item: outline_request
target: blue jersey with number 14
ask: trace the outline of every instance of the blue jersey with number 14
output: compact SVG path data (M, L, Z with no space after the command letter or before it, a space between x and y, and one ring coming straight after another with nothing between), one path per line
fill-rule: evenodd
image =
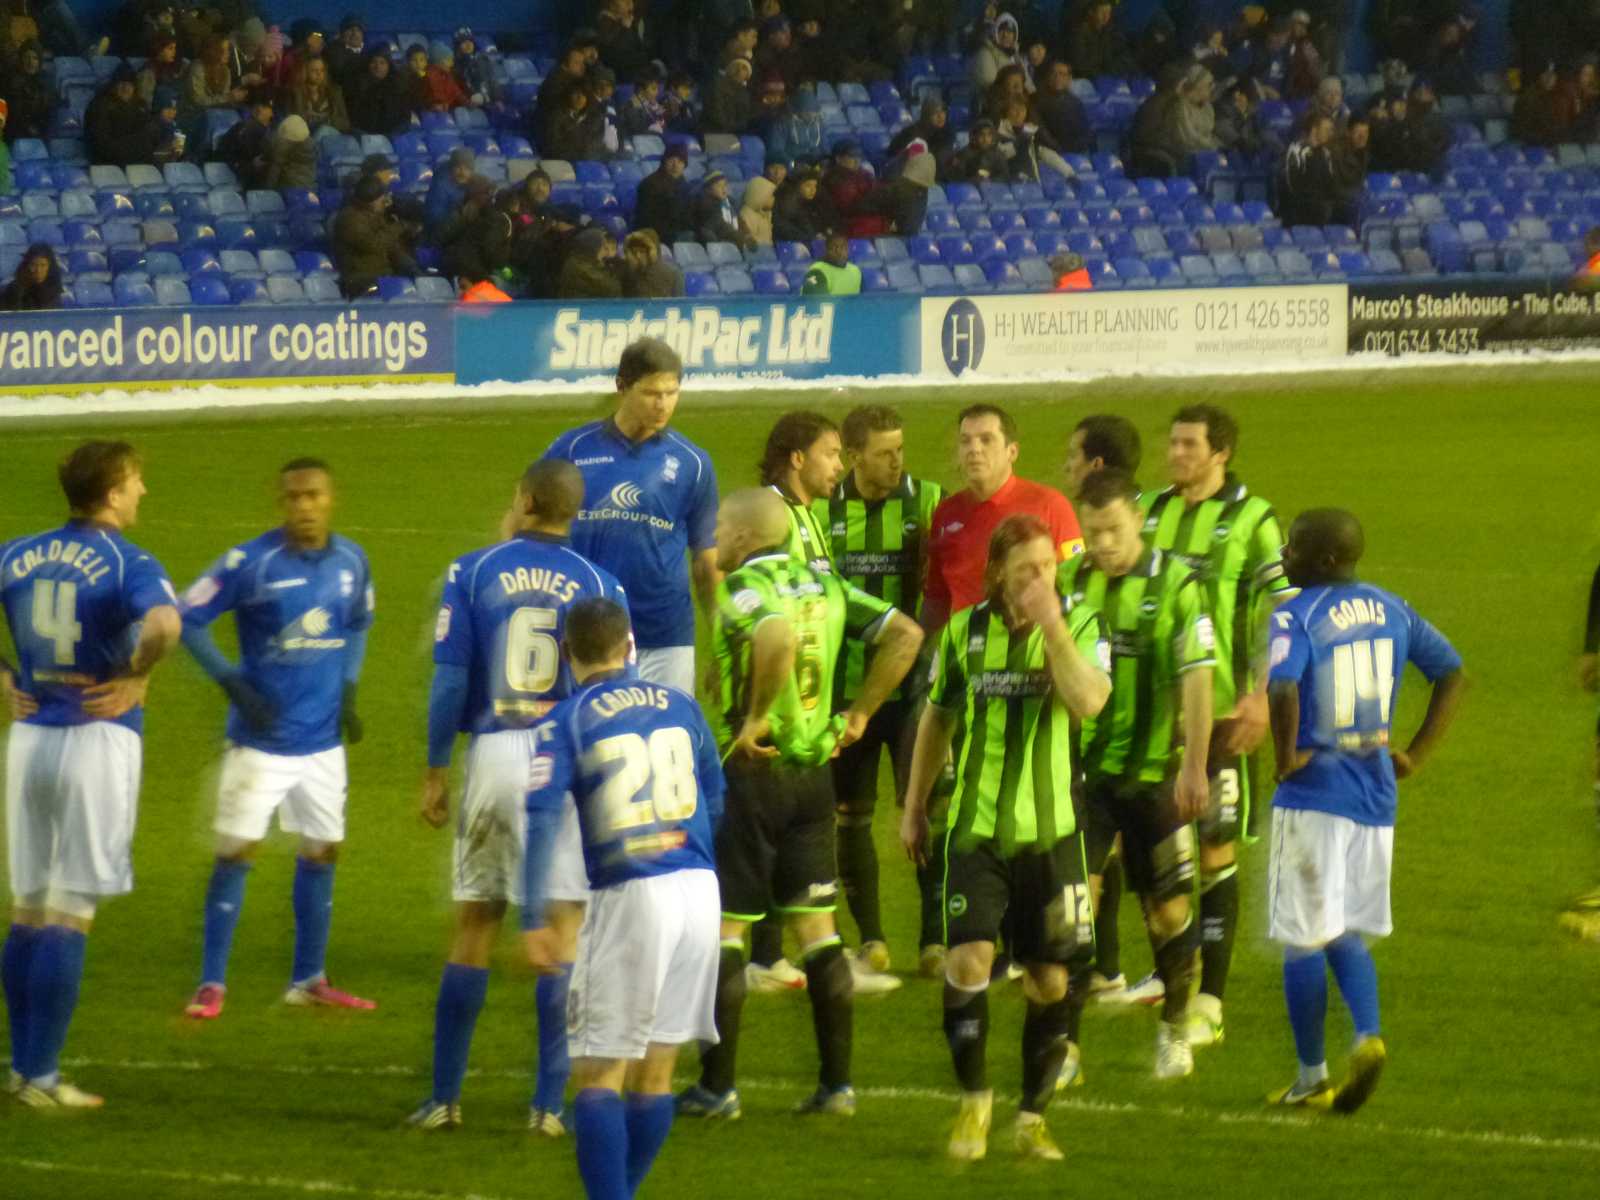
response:
M126 668L137 644L140 621L150 609L178 602L171 584L159 561L108 526L74 519L62 528L0 544L0 599L19 655L20 689L37 699L39 711L23 720L30 724L49 726L79 725L93 720L82 712L83 688L111 679ZM137 733L142 729L142 707L136 707L115 721Z
M725 783L714 738L695 699L680 690L618 673L579 688L537 727L528 809L558 812L569 792L577 806L590 885L596 889L683 869L714 869L713 834L722 817Z
M1461 659L1449 641L1398 597L1369 584L1354 582L1310 588L1276 608L1272 622L1270 682L1297 684L1301 717L1296 748L1313 754L1309 763L1278 784L1274 806L1322 811L1368 825L1394 825L1397 805L1396 779L1389 751L1391 724L1405 664L1411 661L1431 683L1460 669Z
M436 624L434 662L468 669L468 694L461 731L473 735L529 727L570 691L570 674L559 651L569 606L585 598L607 598L627 607L626 595L614 577L573 550L559 537L529 532L456 559L449 569Z

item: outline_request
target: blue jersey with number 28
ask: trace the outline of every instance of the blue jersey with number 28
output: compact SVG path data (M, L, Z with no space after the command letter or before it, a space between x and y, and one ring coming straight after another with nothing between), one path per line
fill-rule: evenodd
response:
M680 690L618 673L579 688L534 730L534 756L527 803L530 810L558 811L570 791L579 816L588 876L593 889L614 886L632 879L695 868L714 869L713 833L722 816L725 785L715 740L695 699Z
M530 727L570 690L570 674L559 651L569 606L586 598L607 598L627 607L627 599L615 578L577 553L559 537L529 532L464 556L450 565L435 629L434 663L468 669L468 693L461 732L478 734Z
M108 681L126 668L137 644L140 622L149 609L178 603L172 586L160 562L110 527L77 519L58 529L0 544L0 597L19 657L19 687L38 701L39 711L24 719L29 724L55 726L84 724L91 720L81 711L84 688ZM136 707L115 721L137 733L142 730L142 707Z
M1431 683L1460 669L1461 658L1448 640L1397 596L1363 582L1308 588L1276 609L1272 619L1270 680L1273 684L1294 683L1299 687L1300 722L1296 747L1313 753L1309 764L1280 782L1273 800L1277 807L1318 810L1368 825L1394 825L1397 805L1396 779L1389 753L1391 724L1405 663L1412 662Z

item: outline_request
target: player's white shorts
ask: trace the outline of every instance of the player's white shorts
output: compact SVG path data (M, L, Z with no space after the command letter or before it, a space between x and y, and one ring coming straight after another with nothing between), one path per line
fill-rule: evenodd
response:
M9 731L6 760L6 802L10 884L16 898L31 898L52 890L100 896L122 895L132 890L131 842L136 822L143 740L132 730L112 722L98 721L86 724L60 727L13 723Z
M222 836L250 842L263 840L268 832L275 812L281 829L321 843L339 843L344 840L347 781L345 750L341 745L309 755L277 755L249 747L229 745L223 756L214 832Z
M720 895L714 871L695 869L637 879L595 891L588 908L570 986L568 1010L568 1049L573 1058L642 1059L650 1042L679 1045L692 1041L717 1042L714 1009L720 951Z
M696 690L694 649L692 645L665 647L638 650L638 673L641 679L678 688L693 696Z
M466 762L465 791L458 816L454 855L453 899L458 902L505 901L514 906L523 900L523 867L527 830L526 800L532 755L531 732L518 730L480 734L471 739ZM576 809L569 802L552 856L547 879L547 899L585 901L589 895Z
M1394 827L1370 826L1320 811L1274 808L1269 875L1269 937L1286 946L1319 947L1351 931L1379 938L1392 933L1390 890Z

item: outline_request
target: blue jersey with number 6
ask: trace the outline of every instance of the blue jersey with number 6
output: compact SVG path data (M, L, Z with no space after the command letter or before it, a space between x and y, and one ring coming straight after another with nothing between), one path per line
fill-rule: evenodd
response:
M590 886L596 889L683 869L714 869L713 833L722 816L725 785L715 740L695 698L677 689L619 673L580 687L535 729L535 754L527 802L530 810L558 811L569 791L577 807Z
M82 713L83 688L112 679L128 666L137 643L140 621L150 609L178 602L162 564L111 527L76 519L57 529L0 544L0 597L19 657L19 687L38 701L39 710L24 720L33 725L60 726L84 724L93 719ZM115 721L137 733L142 730L142 707L136 707Z
M461 732L473 734L528 728L570 691L570 675L559 650L569 606L586 598L607 598L627 607L626 597L617 579L570 548L563 538L528 532L457 559L449 568L436 625L434 663L468 669L468 693Z
M1448 640L1397 596L1363 582L1309 588L1277 608L1272 619L1270 682L1297 684L1301 717L1296 747L1313 755L1309 763L1280 783L1273 799L1277 807L1318 810L1368 825L1394 825L1397 802L1396 778L1389 752L1391 724L1405 664L1411 661L1431 683L1462 668L1460 657Z

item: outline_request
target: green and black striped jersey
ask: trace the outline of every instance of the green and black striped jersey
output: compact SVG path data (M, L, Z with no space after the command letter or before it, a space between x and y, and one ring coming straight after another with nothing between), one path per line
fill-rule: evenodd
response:
M942 709L960 714L959 744L955 757L956 790L948 814L954 849L965 850L980 841L995 839L1006 856L1022 848L1045 849L1077 830L1073 798L1074 740L1072 715L1054 691L1041 631L1033 624L1013 632L997 607L987 600L955 613L942 632L928 701ZM1063 613L1079 652L1108 671L1111 653L1101 618L1091 605L1063 599Z
M813 501L812 512L823 525L834 553L834 570L858 588L884 599L912 618L920 617L927 541L934 512L944 493L938 484L903 475L899 487L882 499L866 500L859 494L853 471L842 480L830 498ZM836 703L847 703L858 694L867 669L868 655L860 641L846 641L841 668L836 677Z
M809 566L814 570L827 573L834 572L833 549L828 538L824 520L816 515L805 505L797 501L776 484L769 487L785 501L789 518L789 536L782 548L785 553Z
M1215 715L1219 718L1234 708L1241 691L1248 692L1253 681L1251 659L1261 664L1265 624L1271 608L1294 591L1282 570L1283 535L1276 513L1269 502L1252 494L1231 472L1214 496L1189 506L1173 487L1141 496L1140 504L1146 510L1145 542L1180 559L1201 575L1208 591L1217 644L1217 663L1213 670Z
M1207 593L1200 575L1183 562L1148 546L1129 574L1113 578L1093 566L1087 555L1065 560L1058 571L1059 590L1072 601L1093 607L1101 615L1110 636L1112 692L1101 714L1082 722L1082 766L1087 774L1118 775L1156 783L1174 772L1181 749L1181 676L1192 669L1216 666L1215 640Z
M711 640L718 665L721 693L715 712L708 714L720 746L726 751L749 710L753 637L758 626L768 618L781 617L790 624L797 642L794 668L769 711L771 739L785 761L819 764L831 756L838 733L831 701L840 645L846 636L870 643L876 639L895 606L858 590L834 575L814 570L779 549L751 556L719 586Z

